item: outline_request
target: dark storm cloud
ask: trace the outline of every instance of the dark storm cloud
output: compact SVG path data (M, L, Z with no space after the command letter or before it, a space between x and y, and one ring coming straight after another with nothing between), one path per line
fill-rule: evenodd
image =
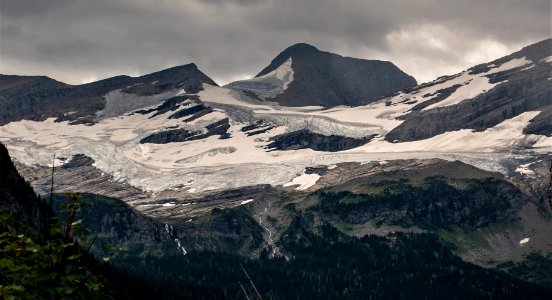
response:
M353 0L346 1L324 0L149 0L56 0L42 1L20 0L0 0L0 73L23 74L44 74L62 81L77 83L120 74L137 75L180 64L195 62L205 73L221 83L254 75L280 51L295 42L308 42L321 49L355 57L391 60L404 70L422 81L447 73L456 72L477 63L504 55L529 43L550 37L550 0L520 1L516 0L460 1L425 0L381 1Z

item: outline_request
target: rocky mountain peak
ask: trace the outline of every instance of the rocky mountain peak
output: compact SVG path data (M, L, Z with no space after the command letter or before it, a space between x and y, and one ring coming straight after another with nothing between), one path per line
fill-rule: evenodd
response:
M287 48L279 54L253 80L244 80L227 85L235 89L251 92L264 100L274 101L286 106L306 106L315 105L327 107L343 105L354 106L363 105L374 101L382 97L416 85L416 80L398 68L392 62L344 57L338 54L322 51L311 45L304 43L297 43ZM287 74L278 79L276 74ZM267 99L266 95L271 95Z

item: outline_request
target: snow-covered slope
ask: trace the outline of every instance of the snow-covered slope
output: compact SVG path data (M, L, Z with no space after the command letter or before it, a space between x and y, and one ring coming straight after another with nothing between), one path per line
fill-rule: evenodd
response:
M390 105L403 101L411 105L411 110L401 118L403 122L386 135L386 141L410 141L426 139L446 132L467 129L482 131L497 125L501 122L529 111L541 111L539 115L535 117L536 123L524 129L524 133L535 133L550 136L552 133L545 120L552 105L551 83L548 79L552 66L546 59L552 51L552 38L524 48L519 51L489 63L476 66L453 76L447 76L419 86L388 100Z
M293 76L292 59L290 58L284 62L284 63L274 70L264 75L250 79L233 82L227 85L228 88L253 92L255 94L261 99L265 100L269 98L273 98L285 91L293 80Z

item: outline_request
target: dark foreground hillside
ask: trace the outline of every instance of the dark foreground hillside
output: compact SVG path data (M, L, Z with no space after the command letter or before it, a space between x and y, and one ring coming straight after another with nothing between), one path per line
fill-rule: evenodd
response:
M269 258L264 251L259 259L248 259L228 253L203 252L159 257L128 258L120 262L125 270L118 274L124 279L120 284L129 288L137 286L144 287L143 291L132 290L139 295L160 299L245 299L240 285L251 286L241 267L245 268L263 299L492 299L546 299L552 295L551 290L512 278L501 272L485 269L463 262L433 236L415 234L411 235L399 234L385 238L369 236L360 239L343 237L332 227L322 227L320 236L305 232L298 219L289 231L287 245L295 255L290 258Z

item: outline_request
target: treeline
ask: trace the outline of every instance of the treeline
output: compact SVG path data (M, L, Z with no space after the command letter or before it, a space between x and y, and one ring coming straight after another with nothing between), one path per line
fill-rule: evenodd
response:
M183 255L135 257L116 262L118 269L111 278L127 290L134 293L128 296L161 299L245 299L239 284L250 285L241 267L246 269L263 299L492 299L551 299L552 291L508 276L504 273L463 262L432 234L398 234L388 237L367 236L359 239L345 236L329 225L321 226L316 234L304 227L300 218L296 218L285 233L280 246L288 250L288 257L269 258L268 251L263 251L259 259L251 259L227 253L215 252L193 252Z

